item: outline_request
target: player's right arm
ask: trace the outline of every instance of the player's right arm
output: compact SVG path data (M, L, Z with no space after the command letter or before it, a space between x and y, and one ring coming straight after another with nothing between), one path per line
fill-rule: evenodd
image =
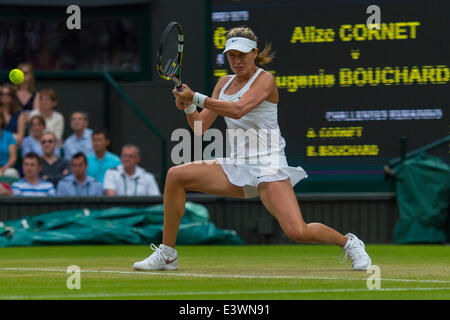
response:
M192 130L194 130L194 121L202 121L202 130L201 134L203 134L212 124L215 121L219 114L211 110L203 109L200 113L197 111L187 116L188 123ZM215 99L219 98L220 91L229 79L230 76L225 76L220 78L216 85L214 89L211 97Z

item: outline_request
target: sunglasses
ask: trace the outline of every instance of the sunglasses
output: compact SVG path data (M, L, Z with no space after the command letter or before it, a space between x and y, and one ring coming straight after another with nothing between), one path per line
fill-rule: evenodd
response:
M54 140L41 140L42 145L43 144L49 143L53 143L56 141Z
M4 95L12 96L12 93L10 92L5 92L1 91L0 94L1 96Z

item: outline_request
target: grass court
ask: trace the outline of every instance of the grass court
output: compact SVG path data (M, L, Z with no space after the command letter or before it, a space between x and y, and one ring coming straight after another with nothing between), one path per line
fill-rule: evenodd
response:
M367 278L373 274L362 271L352 271L350 258L343 265L338 261L342 251L337 246L315 245L226 246L178 246L179 260L179 270L175 272L139 272L132 269L133 263L150 255L151 251L148 246L64 246L0 248L0 299L108 299L141 299L184 300L247 299L251 300L332 299L450 299L450 246L402 245L366 245L367 251L381 272L380 289L370 290L367 286ZM67 266L76 265L81 269L80 281L81 289L67 289L67 280L72 275L67 273Z

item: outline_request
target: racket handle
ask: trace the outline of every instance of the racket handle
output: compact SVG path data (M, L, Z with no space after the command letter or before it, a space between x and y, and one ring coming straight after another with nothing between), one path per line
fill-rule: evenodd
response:
M182 92L183 90L183 88L181 84L178 86L176 86L176 90L179 92Z

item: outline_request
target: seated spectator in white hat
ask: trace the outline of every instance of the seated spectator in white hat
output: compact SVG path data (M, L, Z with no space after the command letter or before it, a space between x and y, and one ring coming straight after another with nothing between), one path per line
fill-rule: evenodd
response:
M159 188L154 175L146 171L137 165L141 160L139 147L129 144L122 147L121 158L122 164L114 168L107 170L105 176L103 185L106 195L113 196L157 196L161 195Z

